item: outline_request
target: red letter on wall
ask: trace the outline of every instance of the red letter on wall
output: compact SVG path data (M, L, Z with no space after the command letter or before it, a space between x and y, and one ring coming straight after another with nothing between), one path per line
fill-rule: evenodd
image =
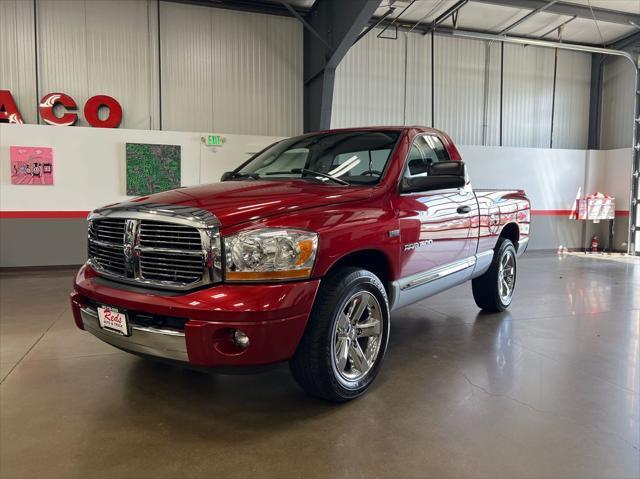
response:
M0 90L0 123L6 122L11 123L22 124L23 122L21 115L9 90Z
M88 99L84 107L84 115L86 120L92 127L103 128L117 128L122 120L122 109L119 103L112 97L104 95L97 95ZM103 105L109 109L109 115L105 120L101 120L98 115L98 111Z
M59 117L55 116L53 109L57 103L63 106L68 110L76 110L77 106L74 100L69 96L63 93L50 93L43 97L40 102L40 113L43 120L50 125L63 126L70 126L75 124L77 120L77 114L73 113L66 113Z

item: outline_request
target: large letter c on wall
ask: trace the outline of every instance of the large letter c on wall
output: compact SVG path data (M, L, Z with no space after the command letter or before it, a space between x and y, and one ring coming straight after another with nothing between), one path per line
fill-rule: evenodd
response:
M44 121L50 125L63 126L70 126L75 124L78 118L77 114L68 112L59 117L54 114L54 109L55 105L59 104L72 111L77 109L77 106L73 98L63 93L51 93L46 95L41 99L39 107L41 116Z
M84 115L86 120L92 127L103 128L117 128L122 120L122 109L119 103L112 97L104 95L97 95L88 99L84 107ZM109 115L105 120L101 120L98 115L99 109L104 106L109 109Z

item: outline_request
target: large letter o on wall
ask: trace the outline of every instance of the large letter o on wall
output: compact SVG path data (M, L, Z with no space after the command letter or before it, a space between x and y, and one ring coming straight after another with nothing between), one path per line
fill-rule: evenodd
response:
M41 118L47 123L51 125L62 126L70 126L75 124L77 120L77 114L68 112L59 117L54 114L54 107L58 104L62 105L67 110L73 111L77 109L77 106L74 100L69 95L62 93L51 93L46 95L41 99L39 107Z
M84 116L86 120L92 127L101 128L117 128L122 120L122 109L120 104L112 97L104 95L97 95L88 99L84 107ZM99 109L103 106L109 108L109 116L104 120L100 120L98 113Z

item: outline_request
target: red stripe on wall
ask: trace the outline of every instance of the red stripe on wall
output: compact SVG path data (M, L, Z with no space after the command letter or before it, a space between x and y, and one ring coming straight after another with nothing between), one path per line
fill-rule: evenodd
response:
M531 210L531 215L534 216L569 216L574 214L574 210Z
M90 211L0 211L0 218L17 218L24 219L28 218L41 219L52 219L75 218L84 218L85 220Z
M90 211L0 211L0 219L15 218L26 219L30 218L35 219L53 219L76 218L86 218ZM564 216L566 217L573 216L574 212L573 210L531 210L531 216ZM625 210L616 210L615 214L618 217L629 217L629 211Z
M531 216L564 216L569 217L569 216L573 217L576 211L573 210L531 210ZM629 217L629 211L625 210L616 210L614 215L621 217Z

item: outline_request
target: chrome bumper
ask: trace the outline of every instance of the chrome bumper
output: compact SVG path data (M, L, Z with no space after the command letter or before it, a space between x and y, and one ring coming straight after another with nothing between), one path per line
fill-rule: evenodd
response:
M133 324L131 326L131 336L125 336L104 330L100 327L96 310L89 308L81 308L80 312L85 330L106 343L126 351L174 360L188 362L188 357L184 332L172 330L141 326Z

